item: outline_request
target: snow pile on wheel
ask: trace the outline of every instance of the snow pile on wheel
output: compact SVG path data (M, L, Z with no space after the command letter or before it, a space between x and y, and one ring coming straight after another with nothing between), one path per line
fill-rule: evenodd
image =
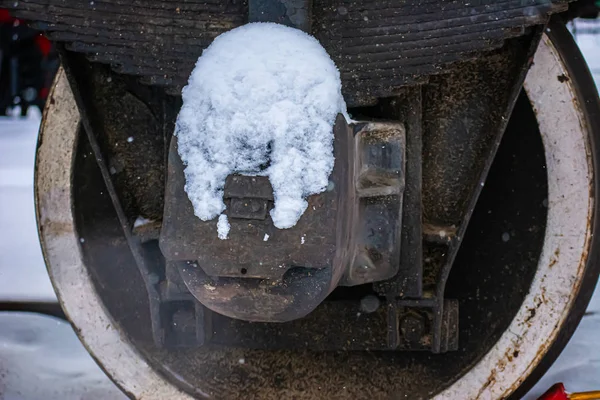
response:
M315 38L299 30L272 23L252 23L222 34L202 53L183 91L183 105L178 116L175 133L177 137L179 154L185 166L186 192L194 208L195 215L205 221L213 219L224 211L223 190L226 177L233 173L268 176L274 190L275 205L271 213L274 225L281 230L295 225L307 207L306 197L325 191L334 164L333 147L333 126L338 112L346 115L346 106L341 93L341 83L339 71L325 50Z

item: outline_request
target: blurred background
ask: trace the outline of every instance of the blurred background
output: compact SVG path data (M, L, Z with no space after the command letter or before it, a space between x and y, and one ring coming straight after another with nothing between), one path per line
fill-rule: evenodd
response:
M125 398L96 365L80 343L61 311L47 274L38 239L34 211L33 180L36 145L42 110L59 63L58 57L52 45L44 36L27 26L27 22L13 18L7 10L0 9L0 399L12 400L53 399L114 399ZM579 327L569 344L551 369L526 398L534 400L554 383L563 382L570 391L600 390L600 344L597 338L600 331L600 292L597 290ZM598 14L599 3L588 2L589 9L578 13L586 18L577 18L569 23L569 27L588 63L597 85L600 83L600 21Z
M59 64L58 56L49 40L43 35L28 27L27 23L11 16L8 10L0 8L0 115L19 115L26 116L31 106L41 110L49 93L49 89Z

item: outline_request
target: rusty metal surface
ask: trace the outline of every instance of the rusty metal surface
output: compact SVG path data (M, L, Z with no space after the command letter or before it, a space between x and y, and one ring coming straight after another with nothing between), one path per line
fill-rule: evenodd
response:
M356 183L356 190L358 214L354 228L356 248L353 261L348 267L340 285L349 286L375 282L390 278L398 273L401 238L403 199L405 183L405 166L406 162L405 149L405 129L401 123L383 122L374 122L370 123L359 123L354 126L356 159L353 178Z
M247 219L248 215L236 215L236 208L229 214L231 227L228 240L218 239L216 221L204 222L195 217L192 206L184 190L185 182L182 163L177 152L176 139L172 140L169 161L165 209L160 241L161 250L167 261L180 261L184 282L195 297L207 307L228 316L254 321L284 321L304 316L318 305L336 286L352 256L353 239L352 232L355 210L351 168L354 158L352 133L341 116L336 122L334 148L336 162L330 178L330 190L308 199L308 208L295 227L283 230L276 229L264 208L265 218ZM228 180L229 209L236 198L243 201L261 199L272 204L272 192L264 177L232 177ZM263 240L266 234L270 240Z
M92 94L100 92L86 77L86 70L77 68L77 59L65 57L64 49L59 49L62 65L71 85L73 97L79 111L81 129L88 139L89 148L81 156L97 164L101 176L102 184L99 194L108 196L121 228L122 238L137 270L135 273L141 276L150 305L150 314L157 315L159 305L159 295L154 280L152 269L152 261L148 259L139 239L132 234L133 222L121 202L118 190L114 182L105 157L107 144L106 136L100 134L105 128L103 122L114 121L114 118L104 120L103 117L111 116L112 107L104 107L96 102ZM159 343L163 342L164 338L160 328L161 320L152 318L154 340ZM139 121L125 117L125 123L130 122L135 126ZM140 166L129 166L134 169ZM107 253L103 258L111 255ZM125 133L121 130L121 134Z
M342 201L332 201L323 209L340 211L335 217L309 221L303 232L282 231L290 235L283 243L290 247L277 254L267 211L270 201L269 188L258 180L256 187L243 178L238 182L229 181L226 196L233 211L230 241L225 245L217 239L215 223L202 223L194 216L184 191L182 168L175 148L170 150L172 162L169 174L161 248L166 260L161 260L157 251L144 251L141 271L145 284L152 293L151 311L157 343L168 343L160 328L178 313L164 314L156 309L184 294L179 289L186 289L208 307L227 316L254 321L286 321L304 316L316 307L338 285L353 286L394 278L399 279L391 287L397 291L404 276L400 275L402 210L404 183L404 129L393 128L394 123L373 122L354 126L355 142L348 140L348 154L356 155L356 164L338 156L338 162L348 162L346 176L357 189ZM451 244L455 253L459 237L448 235L452 243L434 243L425 247L422 284L428 289L422 294L434 300L432 304L420 306L435 314L431 350L435 352L443 351L442 334L445 281L454 255L446 247ZM511 41L502 51L463 64L447 76L454 79L464 70L483 70L497 68L500 58L516 69L525 67L521 49L528 46L529 38ZM495 105L501 106L510 99L502 90L510 91L516 83L493 81L486 86L479 81L471 82L467 73L463 78L465 96L475 104L480 92L499 87ZM461 114L434 113L448 98L431 96L419 104L425 109L422 120L424 127L440 125L440 120L458 118ZM434 146L426 146L428 138L423 136L424 163L439 158L445 162L467 164L459 150L448 159L442 140ZM112 121L110 110L92 102L86 106L93 116L97 130ZM176 109L177 100L160 93L145 97L162 99L162 103L148 102L149 110ZM331 226L348 226L339 230L346 238L341 239L334 233L335 242L310 242L320 230L331 233ZM168 139L169 117L157 117L163 138L150 151L160 155ZM65 52L65 57L80 63L80 70L103 77L103 70ZM411 102L413 97L381 100L381 110L407 107L392 104ZM449 186L453 181L426 182L423 175L423 194ZM135 215L135 209L124 208L119 218L126 230ZM429 213L424 197L423 220L429 227L438 217L437 212ZM143 203L144 196L124 186L114 189L124 194L133 193L136 200ZM471 124L470 137L477 138L477 132L485 123L475 119ZM77 82L93 93L102 89L84 82L81 71ZM385 291L387 299L407 297L405 292ZM144 92L134 85L127 85L127 89L144 99ZM460 182L467 191L474 186L469 176ZM318 249L323 244L330 259L306 248ZM456 216L461 214L460 204L449 204ZM153 170L163 167L158 156L151 166ZM175 190L168 186L177 181L172 172L179 172L179 180ZM343 185L333 183L332 188L343 192ZM436 225L451 233L452 225ZM387 325L394 326L396 318L392 314ZM449 138L454 130L449 128L442 132ZM487 154L483 150L476 161L484 160ZM484 114L484 118L497 118L498 114ZM123 121L135 131L133 121ZM422 132L440 133L430 127ZM114 145L109 139L104 151ZM337 204L347 204L343 213ZM185 307L197 309L196 305L186 303ZM319 195L311 199L318 206ZM433 237L427 229L425 239ZM170 282L176 275L183 279ZM295 261L290 256L305 257ZM265 232L271 240L264 242ZM168 299L163 294L175 295ZM103 167L105 181L107 168Z
M180 350L157 348L152 339L143 288L107 193L102 194L102 177L95 162L86 157L90 150L84 134L74 143L74 132L42 136L40 145L49 169L40 168L42 190L38 194L40 226L45 242L45 254L50 257L54 279L70 317L79 328L78 332L106 370L133 396L144 398L176 398L185 396L175 386L196 397L280 399L283 395L298 398L362 398L366 392L372 397L409 396L416 399L428 398L460 377L463 372L472 368L506 330L517 310L526 311L529 286L536 271L539 247L543 241L546 217L543 201L546 195L544 157L534 115L525 96L518 103L518 112L509 128L492 173L492 180L487 183L448 282L447 295L460 300L460 344L458 352L435 356L423 354L380 352L345 352L269 351L228 348L222 345ZM479 396L505 388L500 380L510 379L514 367L524 363L526 346L518 340L492 369ZM174 311L170 321L186 326L191 316ZM528 322L540 321L545 302L532 304L536 314ZM160 260L155 241L144 246L144 251ZM411 322L398 328L409 333L419 329ZM554 273L570 273L569 267L554 267ZM455 388L448 398L458 398L463 391ZM74 235L75 228L86 241L82 245ZM482 388L469 381L467 385L476 392ZM500 239L506 232L511 235L508 243ZM560 260L551 263L564 262L566 254L561 252ZM522 374L511 383L517 384L524 378ZM567 295L565 308L572 304ZM524 334L532 331L524 324ZM436 232L427 225L426 233ZM73 162L73 177L68 167ZM585 265L587 252L580 261ZM552 325L552 333L560 330ZM514 334L506 332L512 341Z
M423 162L423 211L426 218L425 223L443 226L459 225L474 190L481 186L480 174L488 160L484 155L489 154L496 143L501 126L507 122L511 111L506 109L511 93L506 89L515 86L515 81L520 76L525 79L522 72L527 65L528 43L515 41L516 46L509 46L482 62L467 63L460 69L452 70L442 78L432 78L423 91L424 101L428 106L424 112L423 121L423 152L425 156Z
M267 218L269 202L274 202L272 187L268 178L260 176L239 176L231 175L226 178L223 198L229 200L228 215L230 218L234 218L254 220L263 220Z
M512 110L541 33L539 26L521 38L509 40L503 48L493 53L448 70L446 74L430 78L430 83L420 88L422 99L415 95L400 98L380 99L379 104L367 110L374 117L391 116L408 118L419 123L419 127L409 125L411 147L423 145L416 157L412 149L410 185L407 213L411 214L411 221L420 220L419 238L406 236L405 241L413 245L402 250L407 252L403 262L415 260L422 264L401 265L403 273L388 281L375 285L378 291L387 296L406 298L427 296L437 301L433 346L434 352L442 348L441 331L446 282L481 190L485 183L488 171ZM421 291L417 296L411 291L420 289L417 285L407 286L422 272ZM414 195L415 187L420 187L420 196ZM408 108L411 104L421 109ZM411 231L403 230L407 236Z
M332 267L335 271L348 261L343 254L336 255L337 250L351 245L345 236L354 222L352 218L353 198L349 170L352 163L352 139L343 119L338 119L335 147L336 162L331 177L331 189L320 195L308 197L308 209L295 226L289 229L280 230L274 227L271 218L264 209L265 218L246 219L246 214L241 218L229 214L231 227L228 240L218 240L216 221L202 221L194 215L192 206L185 191L184 167L177 152L176 138L172 140L170 153L164 215L161 236L161 249L166 258L173 261L196 261L207 274L215 276L280 279L293 266L318 269ZM225 197L228 202L228 214L232 200L262 199L272 203L272 191L266 177L239 177L231 176L225 191ZM232 187L235 180L255 182L257 186ZM260 195L261 186L269 192ZM269 235L268 241L264 241L265 234ZM339 261L333 262L337 255Z
M185 285L200 302L212 310L231 317L252 321L286 321L302 317L314 309L338 284L350 286L392 278L398 271L399 263L402 199L404 187L405 140L403 125L396 123L362 123L350 128L340 114L334 128L334 152L336 160L328 188L324 193L308 197L308 208L295 227L283 230L275 229L268 213L273 204L272 189L266 177L228 176L223 194L231 227L227 241L218 239L215 220L204 222L195 217L192 206L185 192L184 167L178 154L176 139L172 139L169 160L165 206L160 245L167 262L179 269Z
M492 113L476 114L482 120L484 125L489 123L489 128L480 128L480 138L474 141L469 140L470 134L462 136L467 138L466 142L459 146L457 154L468 154L469 145L478 150L486 149L476 158L469 161L469 156L461 160L464 164L456 170L463 170L469 162L478 167L472 171L471 178L463 176L463 183L456 186L469 193L468 203L463 206L458 203L456 208L462 211L462 217L458 227L457 234L448 241L448 248L442 266L437 273L436 280L435 296L440 300L444 298L446 283L471 219L492 164L520 93L543 33L544 26L537 26L521 38L510 40L510 46L503 47L499 61L494 56L488 57L483 65L483 71L491 71L503 70L509 73L504 80L491 80L484 84L485 88L480 87L478 83L474 83L474 90L479 93L481 97L486 98L490 91L495 92L500 101L489 109L495 109L497 114ZM443 303L440 310L437 314L434 323L434 330L435 334L432 346L434 350L442 347ZM472 102L469 106L474 110L481 110L477 108L481 104L478 100L475 106ZM465 126L473 125L477 126L478 122L471 120L470 124L463 122ZM431 217L430 221L439 221L439 214ZM455 121L460 120L459 113L455 113ZM492 132L490 137L485 138L488 129ZM484 76L488 75L484 72L480 73ZM469 131L468 126L463 133ZM456 165L449 161L448 165ZM438 202L444 201L438 197ZM463 142L458 138L456 142ZM449 215L443 211L442 215Z
M505 161L493 178L501 185L485 186L490 192L481 205L481 212L474 218L473 235L465 239L467 248L481 250L467 253L454 265L456 276L451 280L449 296L460 299L461 311L460 315L461 345L458 352L437 357L406 353L397 356L363 352L335 353L243 350L221 346L181 350L157 348L149 334L151 330L143 311L148 305L135 289L144 283L131 272L136 270L119 235L120 227L112 215L110 200L106 195L98 196L98 175L94 161L83 157L87 150L84 135L79 144L79 155L74 165L76 190L73 194L73 208L78 214L77 224L86 242L82 247L91 276L106 308L154 368L163 372L176 385L196 396L203 392L228 398L248 398L248 393L257 398L279 398L284 391L300 398L328 397L359 398L366 392L385 397L392 393L401 395L410 393L415 399L428 398L430 393L449 384L494 342L525 294L537 259L527 243L542 235L545 209L541 206L544 194L543 188L532 193L522 191L526 185L510 186L516 182L544 182L543 156L533 158L531 141L540 139L523 126L532 116L519 116L519 123L511 128L510 142L500 158ZM519 212L532 218L520 220L522 224L509 228L524 239L505 244L496 239L502 235L503 222ZM536 176L523 175L523 159L535 166ZM341 394L338 387L350 381L354 383ZM314 371L329 371L327 377L314 375ZM496 245L502 248L502 257L497 258ZM508 286L497 285L499 281L515 282ZM538 229L530 230L535 221L542 224ZM513 157L515 145L522 150ZM111 253L112 263L102 256ZM341 328L353 329L351 325L339 324ZM481 235L491 229L491 235ZM485 298L477 293L488 293ZM495 199L503 199L500 205Z
M541 240L545 210L542 206L545 190L523 191L528 186L514 183L534 181L544 183L543 158L531 143L540 139L523 124L532 118L528 113L519 117L520 122L510 129L510 139L501 157L503 164L498 166L493 179L500 185L489 185L479 213L474 217L473 234L465 239L465 248L477 250L465 252L455 267L456 276L451 280L449 296L459 299L461 308L459 329L461 344L458 353L433 356L421 353L384 354L390 352L346 352L282 351L242 349L222 345L182 349L158 348L148 335L151 331L147 319L136 317L144 307L133 290L141 282L131 275L130 259L120 256L126 251L114 240L120 228L108 217L111 207L100 207L98 200L111 203L106 197L99 198L91 185L81 186L81 182L90 182L95 163L84 164L84 157L79 157L74 168L79 171L75 184L80 188L74 195L74 208L83 214L96 213L97 217L78 222L86 242L83 250L89 261L88 267L106 307L128 334L153 367L170 377L172 383L199 397L200 390L214 396L234 399L239 398L278 398L284 393L291 393L298 398L361 398L365 392L384 397L393 394L410 394L416 399L430 398L430 394L448 385L475 361L479 355L488 350L510 320L510 316L520 305L536 266L536 255L529 253L531 240ZM532 217L510 227L522 240L503 243L499 240L506 221L518 213ZM524 175L523 161L534 166L537 176ZM115 262L111 265L98 258L101 254L110 252ZM342 330L353 330L353 325L337 323ZM530 230L535 222L543 224L534 230ZM513 157L516 144L522 150ZM97 246L114 242L110 248ZM351 382L341 394L339 388ZM97 198L93 205L88 201L91 197ZM498 258L497 246L501 249L502 257ZM320 373L314 371L328 371L327 377ZM333 324L329 319L324 330ZM507 287L497 282L507 282Z
M434 315L430 312L403 307L397 307L393 316L394 326L398 327L398 339L394 346L390 345L388 334L388 320L390 313L388 307L381 305L371 312L366 312L355 301L332 301L324 303L306 318L296 320L284 325L280 324L258 323L250 324L237 320L223 317L214 313L210 324L212 335L210 344L232 346L251 349L334 351L384 351L391 350L429 351L432 337L431 327ZM443 352L456 350L458 345L458 303L454 301L447 304L444 328L445 345ZM331 317L335 315L336 323L331 325Z
M434 79L425 88L442 94L444 85L453 88L449 93L487 106L472 121L462 122L474 129L462 131L447 120L461 120L461 113L444 113L443 106L461 104L450 100L450 96L425 97L423 149L425 163L433 161L433 166L448 165L459 174L427 182L427 176L423 176L424 194L429 190L435 192L437 183L443 191L453 187L459 193L442 208L427 208L427 197L423 198L425 253L425 284L428 289L435 287L435 291L424 291L426 301L393 300L388 292L386 316L386 348L441 352L458 349L457 331L459 318L457 302L444 299L445 284L480 190L478 183L483 183L496 146L499 142L505 122L498 120L498 110L508 109L507 118L524 74L527 56L523 51L536 41L527 36L523 41L512 40L502 50L476 61L465 63L448 75L440 87ZM281 321L306 315L326 297L342 274L341 270L319 268L312 271L290 267L293 277L283 275L271 280L252 281L250 277L222 275L221 267L216 266L207 274L196 260L173 259L167 254L168 264L175 263L174 268L197 299L223 314L253 321ZM399 259L400 224L386 225L386 221L399 221L402 214L402 184L396 177L402 169L390 164L383 171L379 165L372 166L369 160L375 147L363 141L359 129L357 149L368 151L358 153L355 185L359 202L358 217L371 230L384 226L388 235L378 237L371 232L360 242L360 233L355 237L359 247L354 256L354 262L344 279L344 284L353 285L392 277L398 270L390 260ZM156 289L166 281L161 273L161 261L157 262L154 270L146 265L147 260L159 254L154 250L139 248L129 231L126 211L119 206L117 191L108 175L96 134L92 129L90 104L83 103L79 85L85 83L75 75L76 95L82 111L90 145L98 164L127 245L135 260L149 294L152 329L155 344L175 347L216 344L214 320L204 307L192 298L178 300L155 297ZM230 205L238 220L264 220L270 198L259 190L247 199L231 195L238 187L230 182ZM480 75L488 68L516 77L516 81L496 79L480 84L470 76L463 76L465 87L454 86L459 80L456 76L472 67ZM234 346L260 342L251 336L259 330L244 322L236 329L232 328L237 322L229 323L226 333L243 336L246 342L222 333L228 343ZM347 324L329 333L342 341L364 337L364 332L355 324ZM296 348L289 333L299 328L291 324L287 329L266 325L265 336L279 328L284 332L282 343L286 348ZM397 160L396 143L385 143L382 159ZM306 338L297 337L306 347L322 350L318 337L310 335ZM385 248L393 257L386 260L372 248ZM325 323L317 313L307 321L322 327ZM495 102L490 105L486 98L481 102L481 93L490 94ZM384 333L375 319L367 328L379 327L378 334ZM446 154L447 143L460 145ZM330 340L327 344L338 350L340 343ZM470 101L462 111L476 109ZM387 270L388 274L382 277L371 273ZM238 273L247 276L248 268L241 267ZM359 345L345 346L340 348L365 349ZM478 154L470 154L459 146L466 144L465 148ZM449 140L443 135L449 132L453 134ZM332 306L330 302L323 305L325 310ZM355 229L346 229L350 237ZM486 124L500 129L487 129ZM298 294L292 298L285 294L290 293ZM472 180L474 176L480 179L474 184ZM437 237L435 231L446 233ZM177 257L179 252L173 250L172 255ZM126 323L131 332L131 320ZM463 171L465 166L474 170ZM379 266L374 262L383 260ZM101 255L98 260L107 259Z
M556 334L556 338L546 350L545 354L537 354L538 364L524 382L520 383L509 399L518 400L544 375L566 346L582 318L594 292L600 269L600 258L597 250L600 238L594 232L600 225L600 214L598 210L598 189L600 181L598 170L600 162L596 148L600 138L600 98L593 79L581 53L577 47L574 38L556 17L550 25L550 30L540 45L555 50L553 57L563 63L564 72L556 74L557 81L566 85L572 96L568 96L580 119L580 127L588 131L587 153L588 171L592 176L588 178L589 194L593 199L593 204L589 205L586 230L591 234L586 240L584 252L578 261L581 267L585 264L582 272L580 267L579 272L583 274L580 287L569 312ZM546 92L545 87L536 86L531 78L527 84L526 89L531 97L535 98L538 91ZM548 265L554 269L560 261L564 261L564 257L559 257L561 249L555 248ZM540 106L537 110L538 117L544 115L542 108L545 99L541 99L537 101ZM566 121L563 115L552 116L558 121ZM548 126L553 126L555 121L548 121ZM543 315L537 311L538 318L543 319ZM580 171L573 169L574 174L580 175ZM580 5L584 6L590 3L583 1ZM568 75L575 79L562 79ZM547 64L545 68L552 70ZM538 75L532 73L532 78ZM550 111L546 114L554 114ZM556 145L562 147L562 143Z
M403 199L400 264L398 274L392 279L375 284L375 288L377 292L388 297L422 298L423 292L423 262L422 181L422 166L423 162L422 141L422 86L403 88L396 98L390 101L382 114L395 120L404 121L406 132L406 154L405 189Z
M46 105L49 112L45 112L38 142L35 182L36 211L41 241L50 276L62 308L70 322L76 327L75 332L107 374L114 376L126 371L118 381L119 388L132 398L154 396L176 400L191 399L189 395L170 385L163 376L147 366L146 361L133 346L126 328L137 325L144 326L143 318L136 321L136 316L143 314L148 307L144 288L137 299L131 292L121 291L138 311L129 315L132 325L122 325L123 319L114 318L107 310L88 269L84 265L81 236L78 230L72 201L75 155L79 154L79 167L87 166L84 173L85 181L93 176L92 182L97 182L97 166L92 157L82 157L88 154L89 148L80 148L86 139L79 134L79 114L64 71L60 68ZM108 196L104 194L95 203L100 213L106 209L99 205L106 204L113 213ZM106 226L115 220L101 218L94 220ZM106 236L111 244L118 243L113 236ZM109 230L109 235L121 230L117 223L116 230ZM108 251L122 253L118 247ZM100 353L94 353L99 348L105 349ZM131 261L123 257L120 261ZM135 271L135 265L131 265L131 270ZM83 160L92 161L86 165Z
M521 36L527 27L546 23L549 15L567 9L568 0L451 1L447 0L432 1L313 0L312 5L311 32L323 45L340 68L346 100L351 107L376 102L377 97L393 96L402 85L425 83L429 76L439 74L451 64L478 57L480 53L500 48L506 39ZM17 1L1 0L2 7L10 8L17 17L39 22L34 26L48 32L51 39L66 43L69 50L86 54L90 60L111 65L115 72L139 76L144 83L165 88L170 93L179 95L198 57L217 35L248 21L249 4L242 0L195 2L182 2L174 0L157 0L131 3L120 0L97 0L93 2L40 0ZM298 1L287 0L280 2L287 13L290 8L298 8Z

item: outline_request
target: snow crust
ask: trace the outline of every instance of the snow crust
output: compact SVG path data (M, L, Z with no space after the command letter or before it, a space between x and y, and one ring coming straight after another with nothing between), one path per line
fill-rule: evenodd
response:
M222 34L207 48L199 59L182 94L183 105L178 116L175 133L178 141L178 151L185 166L186 192L194 208L195 215L204 221L212 220L225 211L223 192L225 178L231 174L268 176L274 190L275 205L270 214L276 228L285 229L294 226L307 208L306 196L323 192L326 188L334 164L333 145L333 127L338 112L347 116L346 106L341 93L341 83L339 71L325 50L315 38L297 29L271 23L251 23Z

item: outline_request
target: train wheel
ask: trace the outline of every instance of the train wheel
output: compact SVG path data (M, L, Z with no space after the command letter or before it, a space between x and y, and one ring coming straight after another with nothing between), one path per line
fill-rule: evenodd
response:
M120 239L112 236L114 219L99 217L100 209L83 211L73 189L79 175L89 175L89 190L102 194L102 188L93 186L92 175L99 172L81 170L81 158L91 154L79 127L78 113L64 73L60 70L48 102L39 139L36 172L36 202L40 236L49 273L62 306L87 349L116 384L132 398L179 399L198 397L235 398L369 398L497 399L522 395L556 358L568 340L584 312L598 278L600 238L597 233L600 148L600 117L597 93L584 62L567 30L557 22L551 23L541 42L490 176L469 229L446 290L461 302L461 345L457 352L440 355L404 353L397 355L363 352L351 353L269 352L220 349L213 351L168 351L157 349L134 334L111 313L107 293L122 300L135 295L133 280L131 293L113 292L99 284L87 253L91 245L107 251ZM86 226L103 227L105 241L86 241ZM539 244L534 240L518 242L521 231L539 235ZM520 294L507 300L501 296L517 287ZM495 206L508 211L497 218ZM509 200L517 201L516 209L508 205Z

